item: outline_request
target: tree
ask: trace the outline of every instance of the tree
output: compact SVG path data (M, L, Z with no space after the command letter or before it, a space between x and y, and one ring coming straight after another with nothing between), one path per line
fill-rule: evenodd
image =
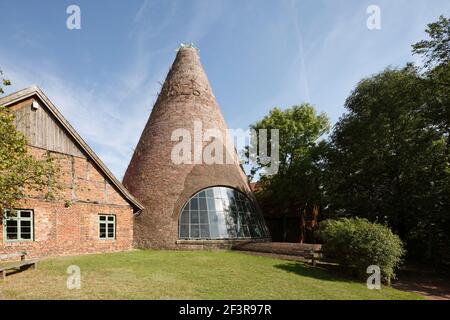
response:
M442 15L438 18L438 21L428 24L426 31L430 38L429 40L423 40L413 45L413 54L421 55L424 59L424 65L426 69L431 69L435 66L448 63L450 59L450 20Z
M0 208L13 208L16 202L24 196L26 192L35 191L46 192L46 197L53 197L58 185L54 182L58 171L54 164L54 159L48 154L42 159L38 159L27 153L27 144L25 136L20 132L16 130L14 123L14 115L6 108L0 106L0 204ZM9 81L3 79L3 85L9 85ZM2 86L0 86L0 92L4 91Z
M4 91L3 87L5 86L9 86L11 84L10 81L10 80L3 78L3 73L1 69L0 68L0 73L1 81L2 85L0 85L0 94L3 94L4 92Z
M321 151L325 145L318 141L323 134L327 133L330 127L329 121L325 114L317 114L313 106L305 104L284 110L275 107L261 120L250 126L257 132L261 129L279 129L279 171L274 175L261 177L259 183L260 187L256 194L263 208L277 210L285 217L287 213L296 212L301 219L300 232L300 241L305 240L305 214L315 209L321 202L320 182L321 164ZM265 166L258 160L252 169L253 173L261 171Z
M424 79L427 83L426 90L430 98L424 109L431 125L437 126L441 132L446 138L447 152L446 150L447 159L450 163L450 74L450 19L440 16L437 22L429 23L426 31L430 39L421 41L413 45L413 54L422 56L424 63Z
M335 215L365 217L371 221L385 223L391 226L407 243L410 254L417 257L442 258L443 248L449 245L450 216L448 210L450 203L450 174L448 158L448 133L445 122L438 116L442 114L445 93L440 85L436 86L434 80L421 74L417 68L408 64L405 68L398 70L388 69L374 76L361 80L346 101L345 105L348 111L338 122L332 135L327 157L326 196L328 200L328 212Z
M327 152L327 166L325 184L325 197L327 201L327 213L336 216L353 216L366 217L371 221L387 223L406 241L410 256L424 257L429 261L450 261L448 250L450 243L450 216L448 212L450 205L450 96L449 92L450 76L449 62L450 58L450 20L441 16L437 22L429 24L427 30L430 39L413 44L413 53L422 56L425 64L420 68L410 64L401 69L388 69L374 76L361 80L346 101L347 112L336 125Z

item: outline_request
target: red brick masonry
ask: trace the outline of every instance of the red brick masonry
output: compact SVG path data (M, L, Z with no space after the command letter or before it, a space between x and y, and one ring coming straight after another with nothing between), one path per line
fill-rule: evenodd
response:
M128 250L132 248L133 230L133 210L129 203L117 192L93 164L86 158L53 153L61 170L61 184L63 188L57 195L55 200L45 200L43 194L29 194L28 198L20 201L16 208L34 210L34 241L24 242L6 242L3 233L3 215L0 216L0 253L9 253L21 251L27 251L31 257L55 256ZM98 214L112 214L116 216L116 240L104 240L99 238ZM43 154L46 150L30 147L30 152L35 155Z
M54 197L49 197L49 189L37 192L25 189L25 197L15 205L15 209L27 209L33 211L33 240L14 242L6 240L3 211L0 207L0 254L26 251L30 257L39 257L120 251L132 249L133 239L133 225L134 213L138 213L143 207L120 183L47 97L40 88L33 86L0 98L0 105L5 106L15 114L15 127L27 137L28 152L36 158L43 158L47 152L54 158L59 171L58 175L53 177L54 183L46 188L52 188ZM115 237L111 239L100 239L99 214L115 215Z

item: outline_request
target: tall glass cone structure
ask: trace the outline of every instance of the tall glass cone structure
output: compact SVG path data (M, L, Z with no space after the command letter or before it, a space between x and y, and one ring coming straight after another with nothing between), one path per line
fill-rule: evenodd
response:
M200 62L197 49L183 46L178 50L176 58L170 70L139 141L124 177L123 183L133 195L143 203L146 208L136 217L134 232L135 242L138 247L167 248L176 248L180 246L219 244L225 245L240 239L268 239L269 235L263 218L248 184L247 178L238 162L235 149L226 144L227 127ZM208 139L208 132L215 132L214 139ZM203 155L214 155L213 162ZM208 154L214 144L216 148ZM216 138L222 134L223 139Z

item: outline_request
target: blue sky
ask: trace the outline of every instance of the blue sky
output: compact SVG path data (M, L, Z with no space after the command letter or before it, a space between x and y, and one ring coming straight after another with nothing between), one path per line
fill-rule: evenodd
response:
M320 111L326 112L334 124L344 111L344 101L358 81L389 66L401 66L418 58L411 56L410 45L424 38L426 24L436 20L441 13L450 16L450 1L446 0L286 0L178 0L78 1L46 0L40 1L0 0L0 10L2 17L2 44L0 48L0 67L13 83L6 94L34 84L39 85L81 135L116 175L121 180L160 88L175 55L175 50L181 42L194 43L200 50L201 59L229 128L247 128L249 124L263 117L274 106L283 108L309 101ZM81 9L81 30L66 29L66 7L76 3ZM369 15L365 12L369 5L378 5L381 10L381 30L369 30L365 24Z

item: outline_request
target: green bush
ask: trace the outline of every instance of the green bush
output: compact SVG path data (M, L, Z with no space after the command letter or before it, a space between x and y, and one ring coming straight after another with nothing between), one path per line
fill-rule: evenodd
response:
M366 271L368 266L373 265L379 266L381 271L382 279L389 284L391 279L395 278L395 269L399 267L401 259L405 252L403 244L399 237L393 233L388 227L378 224L369 222L368 220L359 218L341 218L336 220L325 220L320 223L318 235L323 242L322 250L325 256L335 259L344 269L354 271L358 277L368 277Z

